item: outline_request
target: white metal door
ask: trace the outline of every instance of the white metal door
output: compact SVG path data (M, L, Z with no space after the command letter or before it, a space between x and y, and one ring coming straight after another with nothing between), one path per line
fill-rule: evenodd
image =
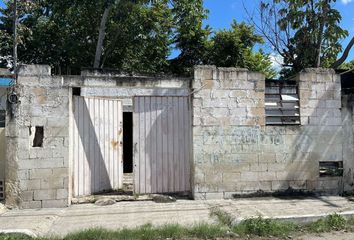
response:
M90 98L74 96L73 101L72 147L73 171L73 193L74 197L88 195L99 192L120 189L123 185L122 136L123 138L122 119L122 104L120 100Z
M133 127L134 157L134 193L165 193L186 192L190 191L191 137L191 115L188 97L172 97L134 97Z

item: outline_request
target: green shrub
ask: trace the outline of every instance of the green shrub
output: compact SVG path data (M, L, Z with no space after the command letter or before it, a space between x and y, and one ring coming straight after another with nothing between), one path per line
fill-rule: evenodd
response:
M307 226L308 230L312 232L318 232L316 233L322 232L337 231L345 229L347 226L347 220L343 217L337 214L332 214L323 219L321 219L315 222L311 223Z
M23 234L19 234L16 233L12 234L0 234L0 240L28 240L32 239L31 237Z
M210 216L215 216L218 220L220 224L230 227L232 227L233 221L233 219L231 215L224 211L223 212L220 208L214 207L216 208L212 208L210 212Z
M284 236L289 234L297 229L296 225L292 223L283 222L270 219L265 219L261 217L257 217L259 218L253 218L242 221L240 224L234 227L233 231L238 234L243 235L249 234L253 235L264 236Z

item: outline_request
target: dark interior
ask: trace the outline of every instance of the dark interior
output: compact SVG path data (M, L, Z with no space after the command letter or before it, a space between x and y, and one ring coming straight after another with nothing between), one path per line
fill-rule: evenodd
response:
M124 173L132 173L133 171L133 116L132 112L123 112L123 169Z
M43 147L44 130L43 126L36 126L35 129L35 134L33 142L33 147Z

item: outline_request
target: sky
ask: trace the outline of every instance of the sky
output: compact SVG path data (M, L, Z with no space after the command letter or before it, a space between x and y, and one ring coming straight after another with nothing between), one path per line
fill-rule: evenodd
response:
M247 12L252 14L252 10L257 7L258 0L205 0L205 8L209 10L209 19L205 22L208 24L215 30L227 28L228 29L234 18L238 21L247 21L248 17ZM337 0L335 4L335 8L340 12L342 16L341 27L349 31L349 36L341 42L344 47L347 45L350 40L354 35L354 0ZM274 67L278 68L281 61L279 56L275 52L271 59L274 61ZM348 55L347 61L354 60L354 49L352 49L349 56ZM270 51L268 48L268 52ZM245 7L247 10L246 12Z
M247 14L245 8L250 12L256 7L258 0L204 0L205 8L209 10L209 18L204 22L215 30L229 28L234 18L235 19L240 22L241 21L247 21ZM341 27L349 31L349 37L341 42L344 47L354 35L354 0L336 0L335 8L339 10L342 16ZM354 60L354 50L353 48L347 60L347 61ZM275 65L279 60L276 54L274 54ZM0 0L0 7L4 7L3 1L4 0ZM177 54L177 52L172 52L173 55Z

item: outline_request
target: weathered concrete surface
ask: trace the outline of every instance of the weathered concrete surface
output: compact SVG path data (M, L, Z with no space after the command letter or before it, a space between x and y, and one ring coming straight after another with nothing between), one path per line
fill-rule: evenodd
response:
M322 197L308 199L286 200L272 198L260 199L224 200L195 201L181 200L174 203L130 202L124 202L115 204L110 206L100 207L92 204L74 205L65 209L18 210L10 211L0 214L0 230L18 229L30 231L40 236L62 236L74 232L90 228L99 227L110 229L132 228L150 223L156 226L172 223L176 223L186 226L204 222L209 223L215 223L216 219L210 216L210 209L217 207L227 212L232 215L236 222L246 218L262 216L272 218L292 220L300 222L305 222L309 220L314 220L329 214L336 213L347 215L354 215L354 203L345 198L337 197Z
M194 163L194 198L199 199L212 199L229 198L236 194L247 194L259 191L266 192L284 191L290 188L296 190L333 194L337 194L343 191L343 179L339 177L319 177L319 162L336 161L343 161L346 167L347 181L353 180L351 164L353 158L349 151L343 158L343 149L351 148L343 132L340 77L332 70L324 69L308 69L298 75L297 80L299 87L301 125L291 126L267 126L265 120L265 78L262 74L250 72L246 69L228 68L218 68L211 66L200 66L195 69L195 76L193 82L193 87L195 91L193 98L193 141ZM349 119L346 123L349 127L351 123ZM349 132L353 130L347 128Z
M176 95L185 95L189 94L190 79L171 77L150 77L136 76L138 77L95 74L85 71L82 76L51 76L51 67L42 65L23 65L19 69L16 91L20 101L13 106L13 116L8 115L8 125L6 129L7 147L6 182L6 202L9 206L23 208L40 208L65 207L70 204L72 184L72 169L73 158L70 154L72 141L70 131L72 87L81 87L81 96L92 97L107 97L123 99L124 111L131 111L132 99L135 95L155 96ZM34 146L33 142L36 135L36 127L43 127L43 146Z
M3 212L7 211L7 209L1 202L0 205L0 214L5 213Z

